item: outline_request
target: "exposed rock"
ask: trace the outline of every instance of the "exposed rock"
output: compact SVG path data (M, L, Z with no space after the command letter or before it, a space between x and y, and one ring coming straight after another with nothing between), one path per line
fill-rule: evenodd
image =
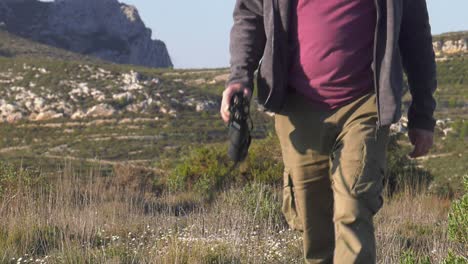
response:
M141 76L138 72L130 71L130 73L122 75L122 80L125 85L126 86L122 87L123 90L128 91L140 90L144 87L140 84Z
M129 92L126 92L122 93L113 95L113 99L117 101L124 102L129 102L133 101L134 97L135 96L131 93Z
M31 121L39 121L60 118L71 118L72 120L89 119L129 113L147 116L154 116L155 120L164 116L175 117L187 111L196 111L201 112L218 110L218 103L215 96L198 95L180 87L176 89L168 89L164 86L156 87L155 84L162 81L156 76L145 76L135 71L125 72L115 72L111 70L105 70L96 66L84 64L78 65L78 70L72 75L48 87L41 86L42 78L50 78L45 74L53 74L53 70L30 65L25 63L18 72L11 72L9 69L0 73L0 80L8 80L9 84L0 90L0 98L6 98L0 101L0 123L8 120L17 120L26 118ZM40 75L37 86L33 88L29 86L23 87L24 81L22 77L32 73ZM94 74L97 82L89 78ZM194 79L201 78L195 74ZM169 84L174 80L166 80Z
M464 53L468 52L468 38L464 38L466 39L439 41L437 41L433 43L434 50L437 56L440 56L445 54L449 55L453 54Z
M448 134L453 132L454 131L453 128L450 127L450 128L443 129L442 131L444 135L445 136L449 135Z
M468 32L453 32L435 36L434 35L434 40L433 45L434 51L437 57L442 57L437 59L439 61L444 61L448 60L447 56L458 54L463 54L468 53Z
M169 110L168 111L165 107L161 107L160 110L160 112L164 114L168 114Z
M125 108L126 111L133 113L145 112L146 111L150 108L153 103L153 101L152 99L148 99L140 102L127 105Z
M129 124L133 122L134 121L130 118L126 118L122 119L117 123L122 124Z
M169 113L168 114L174 117L177 117L177 110L173 109L169 110Z
M127 85L134 84L138 84L141 79L141 75L139 73L132 70L127 74L123 74L122 77L123 83Z
M0 122L3 122L14 123L25 118L21 108L19 106L12 104L7 103L5 100L0 99Z
M6 122L11 123L15 123L23 119L24 119L24 115L20 112L14 112L16 113L12 113L7 116L6 117Z
M394 134L406 133L408 129L408 120L406 117L402 117L397 123L391 124L390 129L391 133Z
M196 111L199 112L210 111L218 108L218 104L216 102L210 101L207 101L203 102L198 102L196 106Z
M73 120L82 119L86 117L86 113L81 110L79 110L77 111L71 115L71 119Z
M207 83L206 79L202 78L198 78L200 79L190 80L186 82L189 85L202 85Z
M117 0L57 0L53 2L43 2L36 0L1 0L0 5L0 22L5 22L8 31L46 44L118 63L141 65L149 67L172 67L172 63L165 44L161 41L152 39L152 31L146 27L135 7L121 3Z
M86 116L91 117L108 117L113 115L116 114L116 110L111 106L107 104L100 104L95 106L94 106L87 111Z
M104 93L98 90L94 89L91 90L91 95L93 98L95 100L99 102L105 101L106 99L106 97Z
M444 119L440 119L436 120L436 123L435 130L444 135L442 139L446 139L445 138L448 134L453 132L454 130L452 126L453 122L450 118L446 118ZM392 134L402 134L408 132L408 118L404 116L398 121L398 122L393 124L390 126L390 130Z
M19 107L16 106L16 105L5 103L4 103L0 105L0 114L4 116L6 116L19 111Z
M87 83L81 83L77 84L77 88L74 89L69 92L69 95L72 100L76 102L80 100L84 99L88 97L92 97L95 101L101 102L105 100L106 98L105 94L101 91L94 88L89 88Z
M37 97L33 99L33 103L34 111L35 111L39 112L43 110L45 106L45 101L44 99L40 97Z
M53 119L62 118L64 117L63 113L58 113L52 110L47 110L49 111L42 112L36 115L34 121L43 121Z

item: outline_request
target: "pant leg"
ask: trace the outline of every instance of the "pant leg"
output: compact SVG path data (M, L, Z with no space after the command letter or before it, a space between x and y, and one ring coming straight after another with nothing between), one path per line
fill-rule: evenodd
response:
M329 170L329 154L334 141L333 133L327 119L331 113L315 111L307 103L296 96L289 99L281 113L275 116L275 128L280 141L285 168L285 178L283 208L283 212L292 229L302 230L304 251L304 256L307 263L332 263L334 246L333 205L333 198Z
M389 131L388 127L377 128L377 115L374 95L362 98L355 103L341 109L336 113L338 122L342 128L335 145L331 160L332 184L334 199L335 247L334 263L375 263L376 259L375 239L373 221L373 217L381 207L383 203L382 196L384 174L386 163L386 149Z

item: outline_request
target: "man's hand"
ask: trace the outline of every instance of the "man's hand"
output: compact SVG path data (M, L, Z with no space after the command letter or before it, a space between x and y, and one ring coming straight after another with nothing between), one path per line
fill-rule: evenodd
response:
M238 83L235 83L228 86L223 93L223 95L220 112L221 116L225 123L228 123L230 118L229 108L232 96L237 92L242 91L244 92L244 97L249 98L250 100L251 94L251 90Z
M427 155L429 151L433 145L434 139L434 133L430 131L421 129L410 129L408 132L408 136L412 145L414 146L414 147L413 151L408 155L412 158L415 158Z

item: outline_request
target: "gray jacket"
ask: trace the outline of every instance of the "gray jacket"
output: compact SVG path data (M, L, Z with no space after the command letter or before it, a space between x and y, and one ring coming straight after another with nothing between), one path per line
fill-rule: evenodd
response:
M397 121L401 116L401 104L403 92L403 68L407 74L412 100L408 114L410 128L418 128L428 130L433 130L435 125L433 114L436 105L433 95L437 86L435 58L432 45L432 39L427 9L426 0L375 0L377 11L377 24L375 34L373 69L378 108L379 125L388 125ZM237 0L234 12L234 24L232 28L230 45L231 59L231 75L227 83L240 83L253 90L255 74L257 69L256 81L258 92L258 101L265 109L274 112L280 111L287 95L289 55L288 43L291 0Z

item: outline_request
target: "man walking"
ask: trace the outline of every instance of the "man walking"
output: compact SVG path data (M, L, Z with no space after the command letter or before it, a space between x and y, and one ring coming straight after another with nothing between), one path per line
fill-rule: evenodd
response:
M436 88L436 70L426 0L237 0L234 12L234 24L231 34L231 75L224 94L220 114L226 123L229 119L228 105L233 94L241 90L250 98L254 84L254 72L258 69L256 77L259 103L267 110L275 112L275 128L280 141L285 169L284 178L283 212L291 228L303 231L304 256L307 263L375 263L376 255L373 217L382 206L383 201L381 196L386 163L386 148L390 124L400 119L403 88L403 68L407 74L412 101L408 114L409 122L409 137L414 149L409 156L416 157L427 154L433 143L435 101L433 95Z

